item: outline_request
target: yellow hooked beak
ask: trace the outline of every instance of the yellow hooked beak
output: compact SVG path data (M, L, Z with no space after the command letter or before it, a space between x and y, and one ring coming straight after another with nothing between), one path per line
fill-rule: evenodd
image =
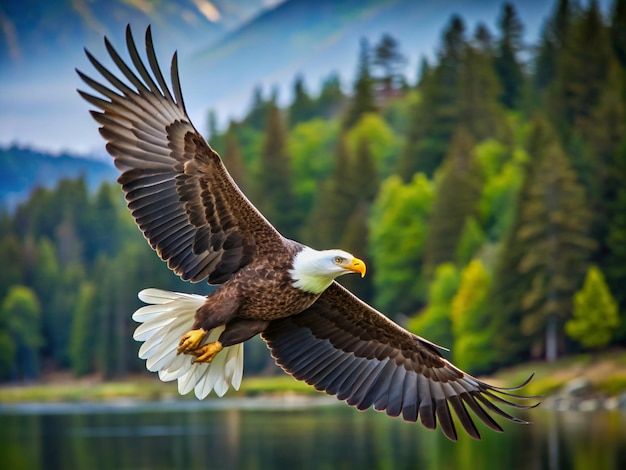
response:
M366 266L364 262L360 259L356 258L353 258L351 262L346 268L347 269L354 272L359 273L360 273L362 278L365 276L366 272Z

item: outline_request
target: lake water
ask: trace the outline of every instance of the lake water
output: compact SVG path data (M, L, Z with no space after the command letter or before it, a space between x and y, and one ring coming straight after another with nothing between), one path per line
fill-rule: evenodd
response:
M475 441L464 435L454 444L440 434L375 412L360 412L325 399L301 402L297 400L238 400L150 404L122 403L107 405L46 405L0 406L0 469L158 469L163 468L206 469L359 469L527 469L626 469L626 412L553 412L538 410L531 413L532 426L506 425L504 434L497 434L481 426L483 441Z

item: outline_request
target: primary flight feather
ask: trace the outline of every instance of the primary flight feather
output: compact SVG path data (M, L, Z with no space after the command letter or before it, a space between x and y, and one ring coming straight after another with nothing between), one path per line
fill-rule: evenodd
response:
M395 324L335 282L336 277L350 273L365 275L365 263L347 252L338 249L319 251L283 237L245 197L228 173L221 160L192 125L185 109L179 79L176 53L171 60L171 90L156 60L150 27L145 37L147 64L141 59L129 26L125 34L131 65L124 61L105 37L105 48L127 82L120 79L87 51L87 57L108 84L103 84L78 71L83 81L101 96L79 91L80 95L99 110L91 112L120 173L119 179L131 213L146 239L171 270L187 281L198 282L205 280L220 287L207 297L148 289L138 293L141 300L150 305L140 308L132 317L141 323L133 337L143 343L138 354L163 381L177 380L180 393L194 392L198 398L204 398L213 390L221 397L231 385L238 390L243 374L243 342L260 333L278 365L293 376L360 409L371 408L434 428L438 422L448 439L458 438L450 409L470 436L480 438L471 414L496 431L502 430L492 413L516 422L524 422L502 410L497 403L525 409L530 406L511 401L510 390L486 384L460 370L441 356L437 346Z

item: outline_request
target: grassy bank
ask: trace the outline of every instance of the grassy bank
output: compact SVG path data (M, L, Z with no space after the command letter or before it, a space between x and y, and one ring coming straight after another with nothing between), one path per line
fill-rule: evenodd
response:
M594 355L587 354L565 357L552 363L538 362L527 363L503 370L494 375L491 379L510 386L523 382L534 371L535 376L529 385L524 389L525 393L547 396L557 393L564 385L576 378L585 378L590 382L593 392L608 396L614 396L626 392L626 350L613 350Z
M119 399L158 400L172 398L195 399L192 393L180 398L175 383L163 383L154 375L140 375L117 381L104 381L93 377L82 379L77 379L66 376L48 378L45 382L29 385L14 386L10 385L0 386L0 403L106 401ZM503 370L485 380L508 386L520 383L535 371L535 378L522 392L547 396L553 394L574 378L583 377L589 380L595 392L610 396L626 392L626 351L618 350L597 355L580 355L567 357L550 364L539 362L527 363ZM229 392L228 396L243 396L297 394L314 394L321 393L304 383L298 381L287 375L268 377L244 377L241 389L237 392Z

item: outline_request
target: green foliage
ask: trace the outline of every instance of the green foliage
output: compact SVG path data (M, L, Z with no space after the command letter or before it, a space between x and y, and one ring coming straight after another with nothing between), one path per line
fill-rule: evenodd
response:
M8 292L0 305L0 331L8 333L8 337L1 341L0 354L5 354L1 361L5 366L10 363L10 369L0 370L0 374L5 377L9 375L15 378L32 378L37 376L39 371L39 363L38 350L42 347L41 324L41 307L35 293L30 288L16 284Z
M70 360L72 369L76 375L83 375L92 371L94 364L95 349L93 345L96 340L96 333L92 323L94 318L93 311L96 292L95 286L92 283L86 282L81 285L75 305L72 317L69 349Z
M338 74L328 75L316 97L306 89L304 75L295 78L291 103L279 110L276 91L266 97L261 87L254 90L251 107L245 117L220 133L214 113L210 120L210 143L222 153L226 166L247 195L283 233L318 248L343 247L368 261L368 276L363 280L351 275L342 281L392 316L424 310L409 324L430 339L454 346L455 358L477 372L542 354L546 336L562 349L571 346L561 335L589 261L602 270L621 310L626 311L626 180L626 1L615 0L606 20L595 1L581 6L570 0L558 0L536 44L525 45L522 65L521 23L512 5L503 6L495 39L482 23L468 36L463 20L455 15L444 29L438 50L431 61L423 59L416 87L407 88L400 45L386 34L372 51L362 42L351 96L344 95ZM71 367L77 373L97 373L110 377L143 370L132 334L131 312L139 306L135 292L149 286L178 290L201 290L203 285L187 286L174 277L143 241L114 183L93 188L89 179L62 180L55 188L38 188L12 212L0 211L0 302L18 285L29 288L42 307L35 327L42 337L28 366L17 360L27 358L4 324L0 329L0 369L6 378L37 374L39 362L56 371ZM262 371L270 359L258 341L246 365ZM609 344L626 338L624 319ZM0 178L10 189L15 181Z
M457 248L468 218L476 215L483 182L482 172L473 152L473 139L463 128L455 136L449 152L443 165L437 187L432 213L430 218L424 258L426 273L430 274L437 265L449 261L454 261Z
M403 86L404 78L402 71L406 64L406 59L399 50L399 42L389 34L383 34L380 40L375 47L374 54L373 65L380 69L380 74L376 77L381 84L383 92L388 96L396 90Z
M292 126L299 123L312 119L315 114L314 103L307 91L303 75L299 75L294 79L293 90L293 99L289 111L289 121Z
M432 183L422 174L416 174L410 183L404 184L398 176L389 177L382 185L372 209L372 215L370 219L370 251L375 270L373 274L376 296L375 301L376 305L393 316L396 311L408 313L416 310L425 300L425 282L421 273L423 250L425 244L427 221L431 211L434 192Z
M459 287L451 303L452 332L454 336L453 351L454 359L458 366L476 372L483 372L489 369L495 360L495 354L491 346L494 335L493 331L489 329L489 319L486 314L486 308L491 280L488 272L479 260L472 260L461 273L461 279Z
M351 102L344 119L344 127L349 128L357 122L363 114L376 111L376 107L374 99L374 81L370 71L371 57L370 47L367 39L363 38L360 44L360 48L356 80L354 84L354 92Z
M312 210L319 183L327 179L332 172L333 162L333 150L337 144L337 138L339 130L338 120L327 120L316 118L315 119L298 124L289 132L288 151L292 158L292 169L295 195L298 201L298 209L307 215Z
M613 298L602 273L597 267L591 266L587 273L583 287L575 295L573 317L566 323L565 328L568 335L586 348L596 349L606 346L610 341L613 334L619 323L617 304Z
M267 218L284 234L288 236L295 236L295 227L298 221L293 193L293 188L291 164L291 160L288 154L285 130L282 121L281 112L275 104L270 104L268 111L267 122L256 191L258 204Z
M470 216L466 220L465 226L463 227L459 241L456 250L456 261L459 266L463 266L469 262L477 253L484 243L486 239L485 234L475 217Z
M409 320L407 328L414 333L424 337L431 341L441 345L447 347L453 344L452 324L451 315L451 303L459 287L460 279L458 271L452 263L444 263L435 270L433 281L430 283L428 291L428 306L418 314Z
M514 6L510 3L506 3L503 8L499 22L500 34L500 38L498 44L498 50L495 62L495 68L502 84L501 102L508 108L513 108L519 103L523 87L524 76L518 55L522 48L522 37L523 29Z
M367 144L368 149L376 166L377 171L383 176L389 176L397 166L396 158L400 149L400 139L386 123L378 113L365 113L349 131L347 135L348 143L351 153L356 154L358 151L358 145Z

